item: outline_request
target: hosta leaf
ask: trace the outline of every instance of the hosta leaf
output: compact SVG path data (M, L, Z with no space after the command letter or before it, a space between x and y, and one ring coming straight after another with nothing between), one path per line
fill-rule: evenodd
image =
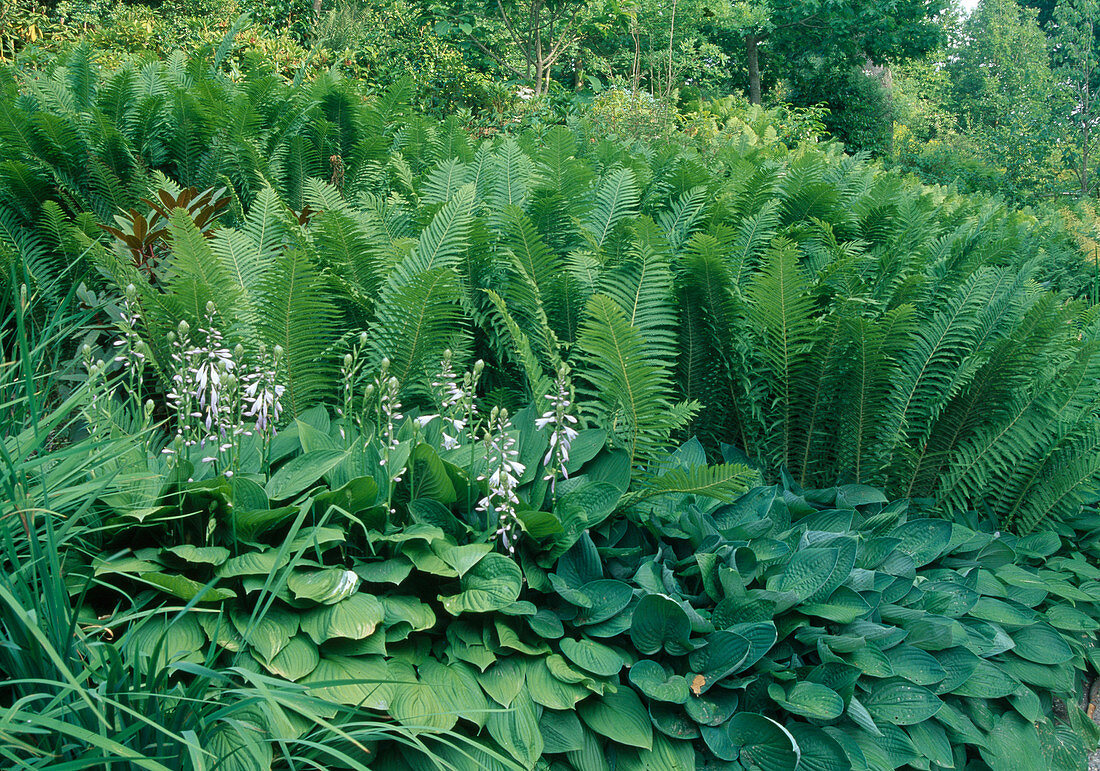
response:
M273 605L253 619L253 613L235 609L230 611L230 618L235 628L242 637L264 661L269 661L288 644L291 639L298 633L299 619L297 615L278 605Z
M672 741L659 734L655 734L652 749L631 751L620 753L617 768L626 771L696 771L696 753L690 742Z
M596 624L606 621L624 610L629 604L633 596L633 591L630 585L622 581L610 579L600 579L584 584L580 590L590 601L591 605L583 607L574 620L575 623L582 625Z
M289 564L289 554L273 549L261 551L251 551L229 559L216 569L216 575L220 578L257 575L262 576L271 576L279 569Z
M685 652L688 639L691 633L691 623L686 613L681 606L669 597L657 594L648 594L642 598L634 609L630 631L630 637L636 649L641 653L647 655L655 654L664 648L675 654Z
M609 677L618 673L624 664L621 656L608 646L587 639L575 640L566 637L560 643L562 653L575 664L588 671L600 676Z
M982 660L977 665L966 680L955 688L952 693L961 696L968 696L981 699L990 699L1006 697L1016 691L1019 681L1007 674L998 663Z
M792 721L787 727L797 743L800 753L798 768L805 771L846 771L852 768L852 764L841 745L822 729L805 723Z
M777 591L790 593L801 601L810 597L824 586L838 566L841 555L839 548L816 548L812 547L797 551L780 576L775 587Z
M197 597L196 602L219 602L236 596L236 592L230 589L219 587L204 588L203 584L178 574L172 574L157 572L145 572L138 575L139 580L152 584L163 591L188 603Z
M751 645L748 639L731 631L719 631L708 635L704 646L692 652L688 659L689 665L696 675L691 682L691 689L694 694L698 695L706 691L717 682L731 674L741 670L750 653Z
M501 609L518 600L522 582L522 576L520 568L514 561L500 554L486 554L461 580L461 592L456 595L438 597L448 612L456 616L465 612L483 613Z
M430 605L421 602L414 597L400 596L383 596L380 600L384 609L383 624L386 630L387 639L394 641L406 638L410 632L428 630L436 624L436 616Z
M910 725L930 718L940 709L942 702L927 688L899 679L893 678L869 684L869 690L862 700L863 705L874 719L898 725Z
M802 681L797 682L784 693L783 688L777 685L769 686L769 692L779 705L789 712L817 720L834 720L844 713L845 706L844 701L837 692L826 686L818 683Z
M524 694L515 699L510 709L491 712L486 724L489 734L496 742L525 768L533 768L544 749L544 742L539 728L534 704L529 697Z
M346 451L332 449L307 452L292 459L275 471L265 487L266 494L273 501L284 500L295 496L311 486L342 462L347 456Z
M446 541L437 541L431 545L434 552L461 577L477 564L485 555L492 551L492 546L488 544L470 544L459 546Z
M545 709L539 721L539 728L544 740L544 752L550 754L581 751L584 745L584 730L575 710L562 711Z
M1049 625L1038 623L1020 630L1011 635L1015 644L1014 652L1022 658L1036 663L1048 665L1057 665L1070 661L1073 657L1073 652L1063 636Z
M503 707L509 707L524 687L527 665L521 656L513 656L498 659L495 665L476 675L477 679L484 691L495 701Z
M734 716L725 727L727 734L732 745L738 749L741 762L746 767L756 766L763 771L788 771L797 767L800 760L798 745L793 736L777 722L760 714L748 712L741 712Z
M220 771L255 771L259 769L269 769L273 761L273 752L271 744L266 740L259 727L240 720L233 720L218 723L203 739L203 748L212 754L214 763Z
M599 734L626 746L651 749L653 741L652 724L648 713L635 692L629 688L623 687L616 692L582 702L578 708L580 717L589 728Z
M634 664L629 671L629 679L644 695L653 700L682 704L688 699L690 692L687 681L680 675L668 675L663 667L657 662L651 659L642 659Z
M353 571L337 568L331 568L322 570L313 570L297 569L290 573L287 580L287 586L297 600L308 600L329 605L334 604L348 597L355 592L359 584L359 576Z
M737 691L716 688L697 696L693 691L685 703L685 711L698 725L717 726L726 722L736 711L741 701Z
M159 647L155 665L158 670L165 668L170 661L186 661L196 663L202 662L204 658L202 652L206 638L199 624L195 613L189 613L179 618L169 619L159 615L150 618L132 627L123 640L124 647L130 654L142 659L152 657L154 651Z
M531 697L535 703L552 710L572 710L577 703L590 695L590 691L582 685L562 682L551 673L543 656L530 662L526 672L526 684Z
M484 726L490 709L490 705L474 673L469 666L459 662L446 665L429 658L419 665L418 669L421 682L434 691L445 712L455 714L461 719L469 720L479 727Z
M896 528L889 535L899 539L898 550L912 558L915 565L921 567L931 562L945 550L951 541L952 523L941 519L914 519Z
M171 554L188 563L197 564L222 565L230 556L230 551L226 548L217 546L209 547L198 547L188 544L184 544L164 549L164 553Z
M301 617L301 628L317 645L335 638L359 640L370 636L384 619L385 612L381 603L373 596L363 593L357 593L335 604L310 610Z
M355 571L363 581L370 583L387 583L398 585L402 583L412 571L413 566L407 558L402 556L391 559L359 563L355 565Z
M301 684L310 685L309 693L316 697L352 706L360 706L381 710L388 710L396 688L401 685L418 683L415 674L410 666L394 662L388 662L380 657L370 656L350 657L327 655L322 657L312 672L301 680Z
M268 671L295 682L313 671L319 662L318 648L303 635L296 635L274 656L269 660L265 660L253 651L253 655Z
M895 675L920 685L931 685L943 681L947 676L947 672L937 659L929 653L911 645L903 644L885 651L886 656L890 663Z
M457 722L459 715L453 711L446 711L432 687L419 683L404 683L394 687L393 694L389 710L391 715L399 722L407 726L429 730L450 730Z

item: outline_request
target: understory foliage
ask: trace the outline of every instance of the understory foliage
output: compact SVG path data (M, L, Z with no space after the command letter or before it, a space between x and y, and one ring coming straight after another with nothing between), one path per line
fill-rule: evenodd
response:
M585 121L473 140L456 120L437 122L407 109L407 83L365 102L335 76L291 83L259 73L235 82L199 58L101 72L85 49L49 68L0 72L0 257L6 316L0 341L0 408L12 417L3 441L1 644L0 752L19 768L77 768L123 754L141 768L599 769L756 768L1074 768L1098 737L1078 706L1082 677L1097 669L1100 574L1095 568L1100 322L1093 307L1057 292L1045 267L1064 239L1049 226L999 204L914 185L827 144L783 144L763 113L667 144L601 139Z

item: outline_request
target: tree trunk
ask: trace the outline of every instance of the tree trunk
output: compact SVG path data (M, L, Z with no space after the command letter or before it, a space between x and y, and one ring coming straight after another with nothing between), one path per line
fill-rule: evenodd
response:
M755 35L751 35L745 38L749 80L749 94L750 104L759 105L762 103L761 94L761 75L759 66L758 45L760 38Z

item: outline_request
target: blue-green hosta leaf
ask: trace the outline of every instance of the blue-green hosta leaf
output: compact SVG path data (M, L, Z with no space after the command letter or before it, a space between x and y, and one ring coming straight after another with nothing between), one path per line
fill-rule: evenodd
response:
M554 677L566 683L586 683L594 682L590 675L574 667L568 663L564 657L558 654L552 654L545 659L549 670Z
M490 713L486 724L489 734L496 742L525 768L533 768L537 759L542 755L544 747L543 739L539 729L535 706L528 695L521 693L513 702L511 708Z
M928 719L937 713L942 705L940 699L927 688L896 678L869 683L869 690L861 701L875 721L883 721L896 725L909 725Z
M926 686L933 685L942 681L947 677L947 671L933 655L906 643L884 651L895 675L917 684Z
M648 594L641 599L634 609L630 631L630 638L636 649L644 655L653 655L664 648L675 655L685 653L691 632L691 623L686 613L680 605L668 596L657 594Z
M216 644L232 652L240 651L244 644L244 640L231 622L227 613L219 612L215 613L198 613L198 621L209 639Z
M1071 632L1088 632L1100 629L1100 621L1074 608L1064 605L1055 605L1046 610L1045 614L1047 622L1059 629Z
M163 570L164 565L135 557L124 557L107 560L97 557L92 562L95 576L113 573L137 575Z
M584 745L584 731L575 710L569 709L564 711L545 709L539 721L539 728L544 740L544 753L551 754L581 751Z
M1048 665L1058 665L1070 661L1073 657L1073 652L1063 635L1047 624L1039 623L1020 630L1011 635L1015 643L1014 652L1022 658L1036 663Z
M567 638L561 640L560 645L563 654L572 662L587 671L600 676L607 677L616 675L622 668L624 664L622 657L610 647L587 639L575 640Z
M230 556L230 551L226 548L217 546L207 547L199 547L188 544L184 544L163 549L164 553L171 554L186 562L193 564L207 564L217 566L225 562Z
M771 719L759 714L748 712L742 712L733 716L725 728L731 744L738 749L739 759L745 767L757 767L763 771L788 771L797 767L800 760L800 753L798 745L791 733L778 723Z
M297 569L290 573L287 580L287 586L297 600L308 600L327 605L332 605L350 596L357 590L360 578L355 572L341 568L328 568L320 570Z
M644 695L653 700L682 704L688 700L690 692L687 680L679 675L669 675L659 663L651 659L641 659L630 668L629 675L630 682L638 688Z
M304 527L290 542L288 549L290 553L297 553L305 550L308 554L320 549L330 548L336 544L343 543L346 539L346 532L343 528L316 526Z
M445 713L457 715L461 719L470 721L480 728L485 725L490 709L489 703L472 669L461 661L446 665L427 657L418 667L421 683L434 691Z
M649 706L651 718L654 725L660 733L675 740L690 741L700 737L700 730L699 725L687 715L685 709L671 704L651 701Z
M693 691L685 703L686 714L699 725L716 726L726 722L736 711L741 701L737 691L720 688L715 688L705 693L697 695Z
M935 560L950 544L952 532L952 523L941 519L915 519L907 522L892 531L889 535L900 539L899 551L910 556L917 567L921 567Z
M792 721L787 727L797 743L800 753L798 768L805 771L847 771L852 768L852 763L841 745L832 737L820 728L802 722Z
M969 677L951 692L956 695L985 699L1003 698L1015 692L1020 683L1003 669L1001 664L988 661L982 659L971 673Z
M311 687L307 690L312 696L341 704L384 710L389 709L397 687L418 683L412 666L401 662L384 660L380 657L370 656L347 657L332 655L324 655L310 674L301 679L301 683Z
M266 508L256 509L233 508L228 515L238 538L245 542L251 542L263 533L281 526L293 519L301 512L298 506L286 506L273 509Z
M1037 617L1035 611L1017 604L1004 601L989 597L981 597L971 610L971 615L976 618L994 623L1009 626L1026 626L1034 622Z
M817 616L839 624L847 624L867 615L871 612L872 608L860 594L845 586L839 586L826 601L815 603L805 603L799 606L799 612L809 615Z
M768 694L786 711L812 719L829 721L838 718L844 712L845 704L840 695L827 686L812 682L803 681L795 683L786 691L776 683L768 687Z
M691 687L692 692L697 695L705 692L716 683L731 674L741 671L752 647L748 639L731 631L718 631L707 636L705 645L689 654L688 663L696 676L692 678Z
M288 499L297 495L314 484L338 465L347 457L347 453L341 450L329 449L303 453L284 464L271 476L265 488L266 495L273 501Z
M487 554L461 579L461 592L456 595L438 597L447 611L456 616L466 612L484 613L500 609L509 605L518 599L522 583L522 576L520 568L514 561L500 554Z
M377 502L378 492L378 485L373 477L366 476L354 477L338 489L322 492L314 496L314 503L317 508L323 516L332 506L348 514L354 515L372 506Z
M314 670L319 662L318 648L303 635L296 635L274 656L269 660L265 660L253 649L252 654L255 659L270 672L292 681L297 681L309 674Z
M857 667L867 675L882 678L894 676L893 668L884 651L875 645L866 645L854 650L845 657L848 662Z
M839 565L841 553L839 548L810 547L797 551L774 583L774 591L792 594L799 601L804 601L824 587ZM773 588L770 580L769 589Z
M858 699L854 697L850 699L846 709L848 715L860 728L869 733L876 736L880 736L883 734L868 711Z
M573 622L582 625L598 624L606 621L626 609L633 596L633 591L630 585L625 582L611 579L599 579L585 584L579 589L592 603L583 607Z
M965 648L959 647L939 651L934 655L946 674L945 678L937 684L934 690L938 693L948 693L961 685L968 680L981 661L979 657Z
M1014 771L1046 771L1050 768L1046 763L1036 727L1011 710L996 718L994 727L988 734L988 739L985 745L978 748L983 760L995 769L1010 768Z
M269 661L288 644L298 631L299 620L297 615L279 605L273 605L261 614L257 611L255 619L251 611L234 609L230 611L230 619L237 631L242 637L262 659Z
M559 617L551 610L544 608L538 610L534 615L526 617L526 621L534 633L546 640L559 639L564 635L564 627Z
M621 687L617 692L605 694L602 698L594 698L581 703L578 708L580 717L589 728L597 733L623 745L651 749L653 741L652 723L649 715L636 693L631 688Z
M384 619L385 611L381 603L373 596L363 593L357 593L337 603L313 609L301 616L301 628L318 645L335 638L343 638L359 640L370 636Z

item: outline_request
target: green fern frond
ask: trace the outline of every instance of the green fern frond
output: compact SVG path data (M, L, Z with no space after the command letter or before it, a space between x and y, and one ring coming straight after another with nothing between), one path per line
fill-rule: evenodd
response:
M682 194L676 202L669 208L660 213L659 222L672 251L677 253L690 236L701 220L709 198L709 192L706 187L701 185L694 187Z
M594 418L610 433L613 443L626 449L633 463L645 464L657 458L666 446L671 432L682 425L682 413L674 414L669 397L671 386L668 368L663 361L653 358L640 331L630 325L624 312L613 298L598 293L590 299L577 342L581 363L576 372L588 383L581 389L596 407Z
M605 177L596 194L593 210L583 222L583 230L586 238L597 253L604 245L617 224L625 218L635 213L640 201L640 193L632 170L625 168L616 168Z
M551 391L552 384L543 367L542 363L536 355L529 339L510 312L504 300L490 288L484 290L500 316L510 337L515 355L524 372L530 399L536 404L542 403L542 398Z
M398 286L409 281L416 275L440 268L453 268L466 244L471 225L475 191L473 184L467 184L460 188L452 200L436 213L427 227L421 232L416 249L410 256L397 265L388 281L391 286Z

